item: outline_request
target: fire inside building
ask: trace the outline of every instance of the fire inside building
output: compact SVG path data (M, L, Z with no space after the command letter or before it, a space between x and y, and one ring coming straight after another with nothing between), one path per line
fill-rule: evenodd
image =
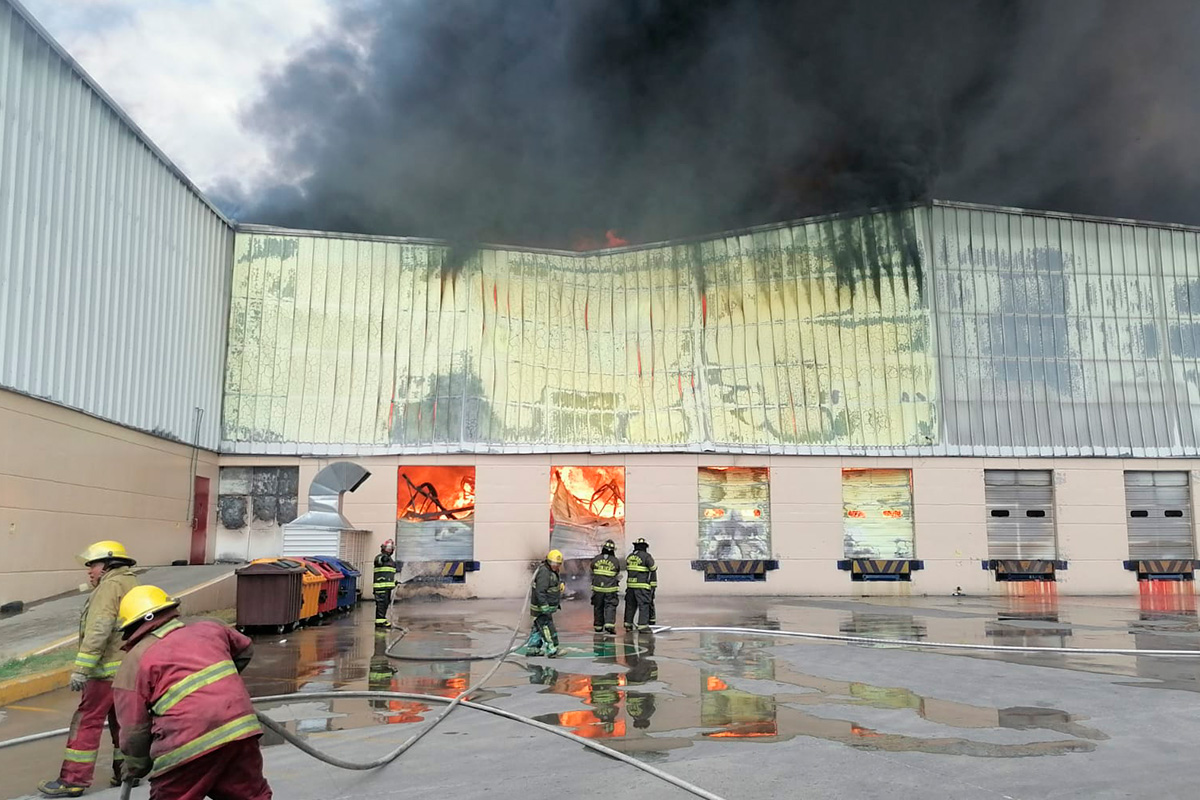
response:
M286 551L289 531L316 511L336 519L331 536L362 536L366 553L394 538L402 579L463 596L517 595L532 562L551 545L565 552L570 576L605 541L650 540L664 594L1193 593L1200 444L1200 230L1180 226L941 202L788 222L687 240L630 246L613 237L584 252L479 245L467 253L437 241L237 225L214 207L32 20L7 3L0 5L0 40L19 43L19 55L0 61L0 314L1 602L71 589L78 580L70 555L96 539L120 538L147 564L243 560ZM341 461L358 465L352 474L326 471Z

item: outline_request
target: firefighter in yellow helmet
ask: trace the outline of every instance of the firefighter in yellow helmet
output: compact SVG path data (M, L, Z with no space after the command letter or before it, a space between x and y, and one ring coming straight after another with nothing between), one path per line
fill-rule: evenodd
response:
M273 794L263 775L259 738L263 733L241 674L254 653L250 639L219 621L206 619L184 622L179 619L178 601L154 585L133 588L121 603L119 624L127 654L114 681L114 697L120 725L120 746L126 757L128 776L148 776L154 800L181 800L204 797L238 800L269 800Z
M42 782L37 788L45 797L79 797L92 784L100 742L106 720L115 746L120 731L113 703L112 680L122 660L121 639L116 630L119 606L126 593L138 584L130 568L136 564L120 542L106 540L92 544L76 557L86 567L91 591L81 614L76 658L70 680L71 690L83 693L72 720L63 762L57 779ZM123 760L118 749L114 748L112 786L121 783Z
M544 655L554 659L558 654L558 636L553 620L553 614L559 610L565 586L560 578L559 573L563 563L563 554L558 550L551 550L538 566L533 579L530 598L530 611L533 618L530 636L526 643L526 655Z

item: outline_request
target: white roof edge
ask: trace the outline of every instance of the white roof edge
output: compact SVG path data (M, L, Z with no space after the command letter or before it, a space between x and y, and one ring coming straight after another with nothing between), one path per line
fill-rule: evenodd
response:
M20 18L42 38L48 45L115 114L131 131L174 175L183 184L223 222L231 229L237 229L237 224L222 212L194 183L151 139L130 116L70 54L49 32L19 0L5 0Z

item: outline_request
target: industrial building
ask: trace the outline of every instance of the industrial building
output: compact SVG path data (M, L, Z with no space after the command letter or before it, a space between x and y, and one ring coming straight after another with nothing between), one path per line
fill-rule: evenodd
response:
M0 580L0 602L68 591L80 580L72 557L87 541L118 537L146 564L245 559L278 553L301 514L341 510L370 548L395 537L406 580L469 596L519 594L532 561L552 542L574 560L588 556L605 538L650 540L664 594L1134 594L1157 581L1193 593L1200 444L1200 228L941 202L855 215L808 219L686 240L583 253L484 245L468 253L428 240L236 225L213 206L18 4L0 1ZM371 472L351 488L317 476L340 460Z

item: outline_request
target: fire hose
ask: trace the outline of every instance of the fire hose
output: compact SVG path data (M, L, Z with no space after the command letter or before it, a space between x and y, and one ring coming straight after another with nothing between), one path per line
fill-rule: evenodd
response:
M317 693L294 693L253 698L255 704L304 700L355 698L378 699L404 699L446 704L446 708L428 724L388 754L368 762L351 762L322 752L262 712L255 712L263 725L306 754L334 767L359 771L376 769L396 760L442 722L459 706L509 719L574 741L589 749L623 762L706 800L725 800L719 796L621 752L534 719L488 705L472 702L468 698L486 685L511 653L520 648L514 645L522 630L521 622L526 614L527 596L521 595L521 613L505 648L497 653L469 658L457 657L451 660L496 660L484 676L453 698L417 693L381 691L336 691ZM0 742L0 749L65 734L70 729L60 729ZM130 779L122 783L121 800L129 800L134 785ZM391 654L394 643L387 650L388 657L407 660L407 657ZM440 656L418 660L445 660Z
M620 752L557 727L492 706L466 699L483 687L499 668L505 658L516 649L513 645L522 628L517 624L504 651L484 656L454 656L453 661L498 659L485 676L454 698L416 693L380 691L336 691L317 693L295 693L254 698L255 703L341 698L404 699L446 704L447 708L427 726L386 756L367 763L348 762L322 753L259 711L258 716L264 725L307 754L334 766L355 770L370 770L391 762L404 753L459 706L516 721L577 742L590 749L631 765L700 797L717 800L722 798ZM713 632L866 645L883 645L923 649L942 649L993 652L1009 652L1191 658L1200 657L1200 650L1142 650L1123 648L1081 648L978 644L897 639L729 626L654 626L653 633ZM0 741L0 749L65 735L70 729L63 728ZM133 785L124 783L121 798L127 800ZM392 653L393 644L386 653L390 658L409 659ZM425 657L418 660L440 660L435 657ZM526 599L522 597L522 619Z

